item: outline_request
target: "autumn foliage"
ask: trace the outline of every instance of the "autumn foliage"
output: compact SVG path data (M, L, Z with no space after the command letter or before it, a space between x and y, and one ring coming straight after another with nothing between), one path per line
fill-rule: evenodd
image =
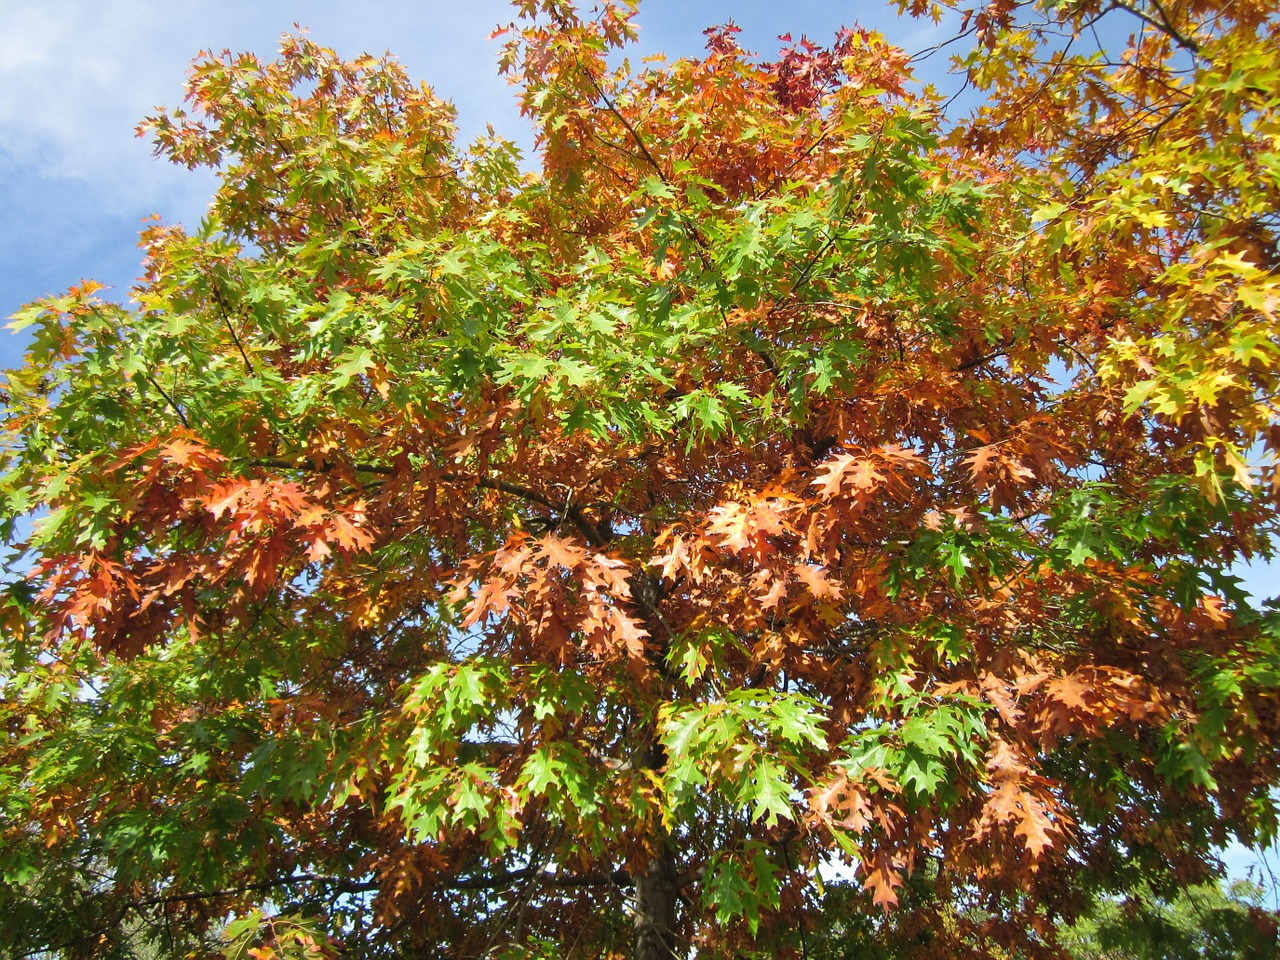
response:
M457 145L451 109L385 59L342 61L305 37L285 37L277 62L229 53L197 60L184 105L145 122L160 155L220 176L209 218L188 228L156 222L144 232L145 270L129 306L101 301L91 282L17 314L32 340L25 367L8 374L0 496L15 561L3 610L0 770L0 945L91 958L125 956L140 941L176 956L225 949L230 957L625 956L1059 956L1056 931L1098 889L1169 889L1212 876L1222 843L1274 841L1280 754L1280 621L1229 574L1237 561L1271 555L1278 514L1280 23L1266 0L908 6L957 24L956 69L981 96L970 112L915 82L911 56L857 27L825 46L791 37L771 62L741 48L732 25L709 30L705 57L629 65L634 9L526 0L504 33L502 63L538 136L532 159L498 137Z

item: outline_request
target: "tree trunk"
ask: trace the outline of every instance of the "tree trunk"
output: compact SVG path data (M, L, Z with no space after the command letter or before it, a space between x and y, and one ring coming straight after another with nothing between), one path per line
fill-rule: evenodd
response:
M678 889L675 852L671 838L661 824L655 825L652 839L654 850L647 874L636 878L634 960L671 960L676 957L676 913ZM656 611L662 595L661 579L642 569L629 580L632 601L642 614L646 629L655 645L651 653L655 667L665 675L667 644L663 638L669 634ZM660 773L668 759L655 727L651 726L644 733L639 758L643 768Z
M676 917L677 884L674 858L671 851L669 838L662 837L660 854L651 861L649 874L636 879L635 945L634 960L669 960L676 955L675 927Z

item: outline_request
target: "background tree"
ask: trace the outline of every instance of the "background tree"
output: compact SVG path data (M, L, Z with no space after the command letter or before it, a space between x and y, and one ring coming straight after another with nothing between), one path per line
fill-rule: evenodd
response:
M1251 881L1236 881L1229 884L1214 882L1173 888L1162 896L1144 884L1127 891L1097 889L1080 917L1055 931L1063 956L1075 960L1247 960L1280 956L1276 912L1269 908L1264 888ZM851 887L838 886L826 891L823 904L826 920L808 940L807 955L815 960L894 960L924 953L937 938L934 930L920 929L913 941L885 936L883 919L850 907ZM1029 955L1016 947L985 948L977 939L981 927L1005 922L1002 918L975 908L964 924L976 938L962 945L960 955L990 954L1008 960ZM928 888L913 877L903 889L908 898L913 887Z
M1130 898L1101 900L1062 936L1072 956L1084 960L1229 960L1280 955L1274 914L1266 909L1262 887L1247 881L1238 881L1226 886L1216 883L1191 886L1159 898L1143 888Z
M455 145L451 110L384 58L342 62L306 38L286 37L276 63L227 54L195 64L185 106L147 121L161 154L221 177L208 218L193 231L157 223L143 235L147 266L131 307L100 302L88 283L16 315L34 336L25 367L9 374L3 485L5 529L32 572L7 592L0 898L32 920L5 947L108 957L122 924L150 917L197 936L233 912L230 955L375 956L797 954L823 919L818 868L843 860L860 926L911 955L1059 955L1057 923L1084 910L1093 889L1204 880L1222 842L1274 839L1280 622L1238 591L1231 563L1271 552L1276 520L1276 366L1277 22L1268 4L1006 5L965 11L963 31L978 41L960 65L989 98L973 117L951 120L937 94L912 87L907 55L861 29L842 33L828 50L801 39L766 63L738 47L733 26L710 29L706 57L630 68L631 8L529 0L502 59L539 134L536 174L504 140ZM1133 34L1123 54L1074 48L1116 20Z

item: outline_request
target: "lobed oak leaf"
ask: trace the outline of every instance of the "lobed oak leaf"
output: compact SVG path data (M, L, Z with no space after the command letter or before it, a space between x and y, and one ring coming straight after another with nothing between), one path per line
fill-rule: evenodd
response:
M1021 803L1023 794L1015 776L1006 776L988 796L983 806L981 819L984 826L980 828L979 833L985 832L987 825L1009 823L1020 819L1023 814Z
M765 610L771 610L777 607L786 597L788 585L787 577L775 575L773 571L767 569L756 572L752 578L752 584L756 591L755 597L761 608Z
M616 647L621 647L629 658L636 659L644 657L646 650L645 641L649 636L648 632L636 621L616 606L609 606L607 616L612 640Z
M367 531L358 526L341 513L335 513L328 517L325 527L326 534L344 553L351 554L369 549L374 543L374 537Z
M308 562L315 563L319 562L331 555L332 551L322 534L318 532L312 532L302 539L306 547L306 555Z
M988 501L993 507L1008 506L1015 501L1021 488L1036 478L1036 474L1011 452L1010 448L1002 441L980 447L972 451L967 458L975 489L988 492Z
M1020 750L1014 745L1002 739L997 739L992 742L987 754L986 770L998 781L1016 780L1028 771L1028 765Z
M445 584L452 588L446 598L450 604L460 604L472 596L471 587L483 567L483 558L473 558L459 565L457 576Z
M224 459L221 454L211 450L203 444L193 440L182 437L174 437L160 446L160 454L167 461L177 466L185 466L191 463L195 463L203 467L213 462L218 462Z
M466 609L464 619L460 626L464 631L492 614L503 614L509 607L509 601L515 594L508 582L495 577L485 581Z
M1225 600L1221 597L1214 595L1205 595L1200 598L1197 612L1215 628L1221 628L1231 623L1233 617Z
M659 567L662 579L668 583L674 583L683 571L690 569L690 552L683 536L677 534L671 537L670 545L666 552L657 554L650 559L648 565ZM661 537L654 546L662 546Z
M499 572L513 580L521 575L534 555L534 551L530 548L528 536L522 533L514 536L494 555L494 564Z
M749 513L741 503L732 502L718 506L710 511L711 522L707 525L709 533L719 538L719 545L734 553L740 553L752 546L752 533L748 528Z
M287 558L292 548L283 536L268 537L254 543L253 547L245 552L240 572L253 595L260 596L274 583L281 565Z
M843 598L843 591L839 583L828 578L825 570L822 566L806 563L796 563L793 569L796 576L816 599L838 601Z
M241 480L233 480L216 484L208 495L203 498L204 505L215 519L221 519L223 515L233 513L254 485L255 481Z
M294 518L294 525L300 527L307 527L324 523L329 513L322 505L313 503L303 508Z
M811 486L817 487L821 497L828 499L838 496L842 490L845 474L859 458L849 454L843 454L823 464L819 469L817 477L812 481Z
M855 490L862 492L871 490L884 480L885 476L878 468L874 462L869 459L863 459L858 461L846 472L845 477Z
M815 785L809 790L810 804L810 809L821 818L829 818L832 808L838 808L839 801L849 790L850 786L846 772L841 771L838 776L825 785Z
M1043 688L1045 696L1071 710L1083 713L1092 710L1092 687L1077 674L1068 674L1053 678L1046 682Z
M841 828L856 834L864 833L871 828L873 813L866 788L861 784L850 781L846 771L842 770L825 786L814 786L810 791L810 809L818 820L832 823Z
M258 486L257 491L267 513L279 516L295 516L312 503L310 494L298 484L291 481L272 481Z
M903 880L899 871L895 869L887 856L881 855L876 858L876 866L868 873L863 882L863 887L873 893L873 902L887 913L899 904L896 889L903 886Z
M1035 861L1041 859L1045 851L1054 846L1054 838L1057 828L1040 798L1030 793L1022 793L1021 798L1022 814L1014 831L1015 835L1022 839L1028 852Z
M970 474L976 486L980 489L986 489L989 484L989 477L994 464L998 463L1000 458L997 445L989 444L977 448L970 452L967 458Z
M579 624L568 622L554 606L547 604L542 607L537 617L529 624L531 636L549 659L565 665L573 662L576 656L574 641L574 634L579 628ZM592 652L599 654L599 650L589 646Z
M584 561L579 576L584 590L621 598L630 597L631 587L632 570L625 560L600 553L584 553Z
M1016 690L1020 696L1027 696L1039 690L1053 675L1046 670L1037 669L1033 666L1034 672L1020 672L1016 679Z
M575 571L581 567L586 556L586 550L571 540L559 537L553 533L545 536L535 541L536 547L541 554L546 558L549 565L555 565L570 571Z
M981 688L988 701L996 708L997 712L1003 721L1011 726L1016 726L1022 718L1023 714L1014 696L1010 693L1006 682L987 671L980 678Z

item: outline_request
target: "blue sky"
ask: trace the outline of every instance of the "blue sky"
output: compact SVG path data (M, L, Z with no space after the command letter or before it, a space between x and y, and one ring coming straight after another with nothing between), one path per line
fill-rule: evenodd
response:
M416 80L425 81L457 106L462 135L469 140L491 123L499 132L528 142L527 131L516 111L513 91L496 72L499 43L486 37L513 16L506 0L362 0L184 0L0 0L0 281L0 318L11 314L24 303L90 277L108 284L107 296L123 300L139 271L138 231L141 219L157 212L167 222L197 223L212 191L212 177L154 159L149 144L133 136L137 123L157 106L179 102L188 65L199 50L249 50L270 58L280 35L298 24L344 56L392 51ZM828 41L839 26L857 23L883 31L889 39L914 53L951 34L948 28L895 17L886 4L833 0L712 0L705 2L646 0L640 13L641 55L661 52L673 57L701 52L703 28L732 19L744 30L739 40L748 48L772 54L782 32ZM1280 571L1260 564L1244 572L1251 592L1270 596L1280 592ZM20 362L21 340L0 332L0 370ZM929 61L930 78L949 91L957 85L940 74L946 58ZM1238 874L1252 859L1237 852L1230 861Z

